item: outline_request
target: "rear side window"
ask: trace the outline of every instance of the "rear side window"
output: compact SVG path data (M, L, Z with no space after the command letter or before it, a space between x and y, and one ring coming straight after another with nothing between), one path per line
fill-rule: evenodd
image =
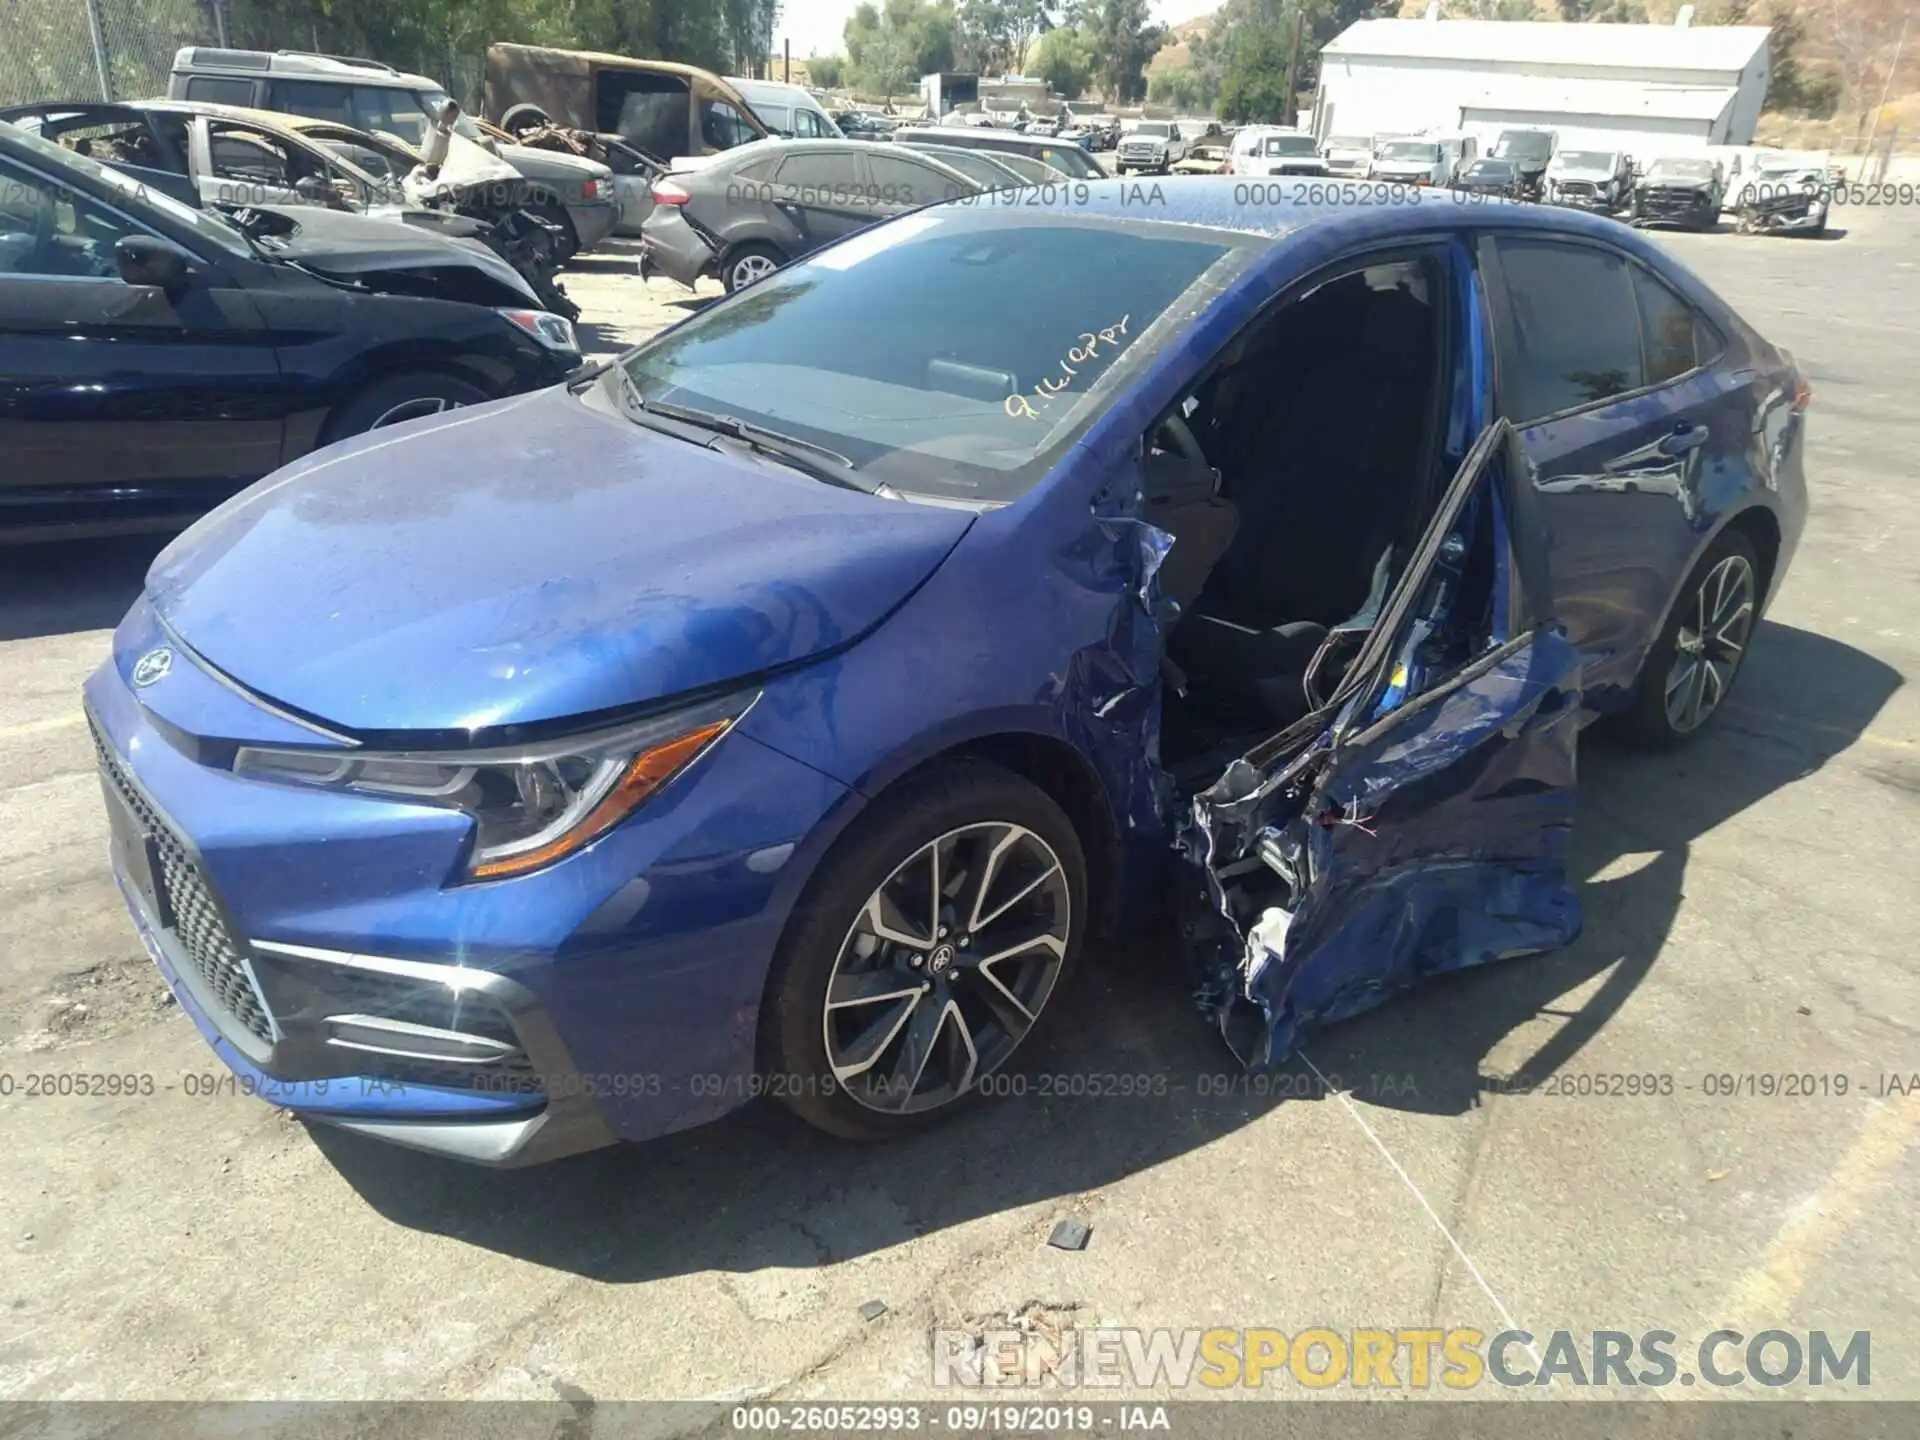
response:
M330 121L345 125L357 125L351 106L352 92L349 86L313 81L276 80L271 83L269 95L269 108Z
M212 77L192 77L187 83L186 98L191 101L249 107L254 104L254 82L250 80Z
M1498 244L1510 312L1512 354L1503 358L1500 375L1506 409L1522 422L1583 406L1639 388L1644 382L1639 315L1627 261L1609 252L1569 244L1503 239Z
M602 70L595 75L596 115L599 131L616 133L632 144L664 160L692 153L688 83L678 76L663 73Z
M1666 286L1641 267L1633 267L1633 282L1639 309L1645 357L1645 380L1647 384L1658 385L1688 373L1698 362L1695 345L1695 321L1691 309Z
M831 191L849 196L862 185L863 179L858 159L852 155L829 153L806 153L786 157L776 177L782 185L806 187Z

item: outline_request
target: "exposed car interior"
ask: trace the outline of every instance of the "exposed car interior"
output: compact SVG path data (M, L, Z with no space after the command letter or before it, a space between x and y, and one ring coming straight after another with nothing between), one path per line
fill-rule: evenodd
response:
M1443 269L1431 258L1382 261L1326 279L1260 320L1231 344L1180 408L1163 421L1147 446L1148 518L1176 538L1159 575L1162 590L1184 613L1169 635L1163 754L1169 765L1199 759L1199 774L1217 757L1297 721L1329 698L1364 641L1422 528L1444 477L1441 473L1449 353Z

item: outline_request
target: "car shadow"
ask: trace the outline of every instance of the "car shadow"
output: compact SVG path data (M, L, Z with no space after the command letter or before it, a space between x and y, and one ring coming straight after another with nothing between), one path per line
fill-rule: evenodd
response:
M0 642L115 628L140 594L146 573L157 554L173 537L170 533L101 539L47 542L0 547Z
M520 1172L484 1172L315 1126L315 1143L369 1204L392 1221L570 1272L619 1283L698 1271L814 1266L874 1252L982 1216L1103 1186L1229 1135L1281 1103L1316 1103L1325 1093L1297 1060L1269 1084L1248 1085L1222 1040L1194 1012L1167 938L1087 957L1043 1056L1029 1058L1025 1096L991 1099L936 1131L879 1146L861 1146L813 1133L769 1105L751 1106L705 1128ZM1639 754L1605 742L1586 743L1574 862L1587 917L1584 935L1566 950L1451 976L1311 1038L1305 1048L1322 1073L1355 1087L1357 1102L1452 1114L1480 1103L1484 1060L1504 1037L1602 973L1605 977L1521 1069L1528 1079L1552 1074L1598 1034L1656 964L1679 911L1692 841L1847 750L1904 681L1900 673L1844 643L1770 622L1757 631L1751 664L1712 733L1675 754ZM1412 1087L1367 1085L1374 1075L1410 1078Z

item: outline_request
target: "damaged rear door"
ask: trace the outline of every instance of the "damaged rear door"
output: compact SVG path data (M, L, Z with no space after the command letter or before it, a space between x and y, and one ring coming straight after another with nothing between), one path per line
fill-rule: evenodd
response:
M1454 478L1373 632L1328 701L1306 720L1247 754L1197 799L1181 847L1201 871L1186 924L1203 971L1202 998L1243 1060L1258 1067L1279 1062L1315 1026L1360 1012L1431 975L1560 946L1579 933L1579 907L1564 866L1571 831L1581 679L1579 654L1541 607L1550 599L1543 545L1514 432L1502 419L1481 434Z

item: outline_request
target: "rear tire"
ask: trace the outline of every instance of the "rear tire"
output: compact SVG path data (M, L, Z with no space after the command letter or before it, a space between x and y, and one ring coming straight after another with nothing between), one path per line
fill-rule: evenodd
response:
M472 384L441 372L415 371L396 374L374 382L350 398L334 411L323 431L323 445L394 424L484 402L492 398Z
M769 1091L815 1128L850 1139L881 1139L922 1129L977 1102L982 1082L1020 1054L1030 1054L1062 1007L1061 996L1079 954L1090 906L1084 853L1071 821L1051 797L1028 781L987 761L961 760L911 778L876 801L828 855L800 900L769 975L761 1013L760 1066Z
M771 246L758 243L743 244L730 252L720 268L720 278L727 293L731 294L758 281L787 263L785 256Z
M1646 748L1669 749L1693 739L1718 715L1742 668L1761 601L1758 558L1751 542L1740 530L1724 530L1689 575L1656 642L1645 658L1630 707L1619 718L1619 729L1626 738Z

